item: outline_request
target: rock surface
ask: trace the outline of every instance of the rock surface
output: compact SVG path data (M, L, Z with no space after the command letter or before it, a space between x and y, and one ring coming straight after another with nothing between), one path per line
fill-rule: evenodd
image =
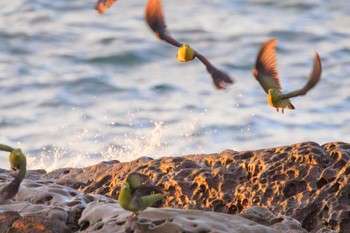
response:
M298 221L290 217L276 216L265 208L256 206L249 209L242 214L232 215L207 211L189 210L166 208L148 208L136 218L131 213L121 208L116 200L100 195L84 194L65 186L55 184L51 181L45 180L36 181L26 180L22 183L21 189L13 202L0 206L0 232L51 233L80 232L123 233L130 232L137 233L180 233L184 232L191 233L224 233L228 232L237 233L253 233L257 232L268 233L288 232L293 233L306 233Z
M180 227L187 227L178 232L200 232L188 227L195 225L202 226L202 220L197 220L198 216L203 216L205 220L215 232L220 232L220 228L216 228L213 219L222 215L214 212L228 213L227 225L220 227L228 227L233 231L235 220L231 220L232 216L252 220L260 230L247 232L279 232L276 224L283 222L278 227L284 231L295 232L333 232L350 232L350 161L350 144L340 142L330 143L321 146L313 142L306 142L289 146L242 152L227 150L217 154L202 155L191 155L179 157L166 157L158 159L143 157L130 162L122 163L115 161L103 162L94 166L83 168L65 168L56 170L46 174L29 173L15 200L17 205L21 203L35 203L43 208L60 208L66 210L66 215L56 210L70 231L81 229L93 233L102 223L104 229L111 224L115 226L127 226L137 232L137 227L144 224L150 231L156 226L178 224L175 212L181 210L165 209L149 209L139 217L155 211L162 216L173 213L170 222L148 215L141 225L124 219L129 213L121 210L117 204L108 204L111 214L96 220L88 219L94 208L106 210L103 203L114 201L92 193L117 198L121 184L129 172L138 172L147 175L153 183L171 193L163 202L158 203L157 207L165 207L185 209L180 216L192 216L192 209L205 210L187 225L182 222ZM4 212L4 206L0 206L0 219L14 219L15 222L25 217L21 211L19 216L9 210L16 211L13 206ZM246 213L257 211L257 207L264 217L246 217ZM35 190L37 198L28 196L31 190L40 187L41 192ZM292 219L284 216L289 216L299 221L304 230ZM42 185L31 187L30 182ZM97 202L97 196L105 201ZM91 194L82 194L75 190ZM67 191L56 191L63 189Z

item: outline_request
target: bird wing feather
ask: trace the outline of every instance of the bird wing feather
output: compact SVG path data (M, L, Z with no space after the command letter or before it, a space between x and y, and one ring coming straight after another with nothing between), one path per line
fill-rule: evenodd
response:
M167 28L164 18L163 12L162 5L160 0L150 0L147 2L146 9L146 21L149 26L159 39L163 40L177 47L181 47L183 45L182 44L173 38L168 31Z
M163 191L162 189L151 184L144 184L138 187L134 190L133 191L133 196L141 197L142 196L149 195L153 193L163 193Z
M96 4L95 9L101 14L102 14L116 2L116 0L99 0Z
M273 88L279 91L283 91L282 90L279 80L277 68L276 50L275 47L278 41L277 39L272 39L263 44L257 57L254 73L256 72L256 78L266 93L268 93L269 88Z
M148 176L147 176L139 173L133 172L135 173L130 173L127 178L126 180L129 184L131 189L134 189L140 187L148 178Z
M2 144L0 144L0 151L12 152L14 149L15 151L15 149L9 146Z
M151 206L158 201L162 199L162 198L166 195L162 193L159 193L155 194L144 196L141 197L141 202L143 206L143 208L146 208Z
M315 53L313 67L312 71L309 77L309 79L305 86L303 88L284 94L279 94L280 98L285 99L292 98L297 96L304 95L318 83L321 77L322 69L321 61L318 53L316 51Z

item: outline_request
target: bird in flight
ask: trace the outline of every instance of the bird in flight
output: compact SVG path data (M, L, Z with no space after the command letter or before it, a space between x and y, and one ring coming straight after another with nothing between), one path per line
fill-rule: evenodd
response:
M178 41L171 36L167 29L164 18L161 0L148 0L146 7L146 21L149 26L159 39L163 40L172 45L180 48L178 52L177 58L181 61L181 49L189 44L183 44ZM204 64L207 70L211 75L215 86L218 90L227 88L229 85L233 84L233 80L231 79L229 75L213 66L206 57L191 48L192 49L187 51L192 52L194 54L193 58L196 57Z
M295 108L289 99L298 96L304 95L318 83L321 77L322 69L321 61L319 56L317 52L315 52L313 67L312 71L309 77L308 81L305 86L300 89L287 93L282 93L282 87L281 87L277 70L276 51L275 47L278 41L277 39L271 39L262 45L257 57L255 67L253 70L253 74L264 90L267 94L268 104L276 109L277 113L281 107L283 114L285 108L293 110Z

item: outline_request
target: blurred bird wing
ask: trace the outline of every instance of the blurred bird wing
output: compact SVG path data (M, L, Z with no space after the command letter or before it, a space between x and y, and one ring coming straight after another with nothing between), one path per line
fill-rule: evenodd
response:
M163 198L166 194L160 193L156 193L158 194L154 194L141 197L141 203L143 204L141 204L144 209L151 206L155 203Z
M304 95L318 83L321 77L322 69L321 61L319 56L317 52L315 52L313 67L313 68L308 81L304 87L300 89L284 94L279 94L280 98L285 99L292 98L297 96Z
M98 0L97 5L96 3L95 9L101 14L102 14L116 2L116 0Z
M15 149L9 146L2 144L0 144L0 151L12 152L14 149L15 151Z
M149 195L153 193L163 193L163 190L160 188L150 184L144 184L136 188L133 192L133 196L135 196L139 197Z
M139 173L130 173L127 178L127 182L129 183L131 189L134 189L142 185L148 178L147 176Z
M193 52L195 52L195 56L206 66L207 71L211 74L215 87L220 90L225 89L230 85L234 83L234 82L229 75L213 66L208 60L207 58L196 51Z
M159 39L166 41L168 43L173 45L177 47L181 47L183 45L182 44L173 38L167 30L167 29L163 14L163 10L161 2L161 0L148 0L146 7L146 21L149 26Z
M268 93L269 88L273 88L279 91L283 91L280 84L277 70L277 66L276 51L275 47L278 41L277 39L272 39L263 44L257 57L255 68L254 72L256 72L256 78L266 93Z

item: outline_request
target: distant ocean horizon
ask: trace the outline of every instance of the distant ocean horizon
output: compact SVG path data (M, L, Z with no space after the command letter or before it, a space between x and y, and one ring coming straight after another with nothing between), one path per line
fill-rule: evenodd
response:
M288 145L305 141L312 141L322 144L334 141L350 142L350 30L350 5L343 0L274 1L270 0L222 1L197 0L163 1L165 18L170 33L181 42L187 43L206 56L217 67L230 74L236 83L226 91L216 91L204 66L197 60L187 63L179 63L175 57L177 49L156 38L144 21L144 7L147 0L118 1L102 16L93 9L95 1L45 0L0 2L1 15L0 26L0 143L22 148L27 157L29 169L43 168L49 171L61 167L81 167L112 159L127 161L143 156L156 157L220 152L226 149L239 150L251 150ZM266 95L251 73L260 46L270 38L278 38L277 53L279 74L283 90L288 91L300 88L306 83L312 67L314 52L318 51L322 61L323 71L320 83L305 96L291 99L296 111L286 110L284 114L278 113L267 104ZM6 153L0 152L0 168L9 169Z

